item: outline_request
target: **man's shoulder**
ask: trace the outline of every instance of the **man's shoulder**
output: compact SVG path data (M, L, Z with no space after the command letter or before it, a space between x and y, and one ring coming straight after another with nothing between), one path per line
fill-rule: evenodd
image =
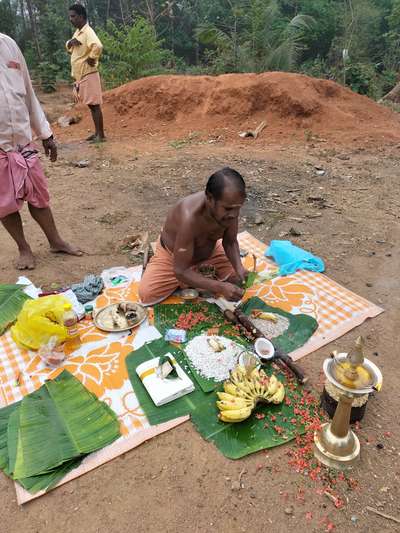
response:
M6 34L0 33L0 41L6 42L9 46L10 45L15 48L18 49L18 45L17 45L16 41Z
M99 39L94 29L87 23L85 27L85 32L89 35L95 36L98 40Z
M7 49L7 54L11 56L10 59L16 60L20 61L18 59L22 54L18 45L14 39L7 35L2 33L0 33L0 43L3 47L3 53L5 48L6 51Z

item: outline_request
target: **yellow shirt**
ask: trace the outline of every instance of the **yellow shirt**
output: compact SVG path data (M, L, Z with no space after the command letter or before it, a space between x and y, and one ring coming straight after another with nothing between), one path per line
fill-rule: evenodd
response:
M67 50L71 55L71 73L73 78L78 82L85 76L90 73L97 72L99 60L103 47L101 42L92 28L91 28L87 22L81 29L77 29L72 37L80 41L82 45L68 48L68 41L66 45ZM96 64L92 67L86 62L87 58L92 58L96 60Z

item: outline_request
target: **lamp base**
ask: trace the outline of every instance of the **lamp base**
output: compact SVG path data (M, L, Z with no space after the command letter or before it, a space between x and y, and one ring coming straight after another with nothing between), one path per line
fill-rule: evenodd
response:
M356 464L359 459L360 453L360 442L356 435L350 429L345 437L339 437L333 434L331 430L331 423L325 423L319 430L314 433L314 456L323 464L331 468L342 470L350 469Z

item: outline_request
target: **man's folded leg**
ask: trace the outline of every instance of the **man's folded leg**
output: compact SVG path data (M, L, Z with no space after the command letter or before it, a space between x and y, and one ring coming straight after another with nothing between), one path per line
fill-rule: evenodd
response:
M227 281L225 280L233 281L237 277L235 272L228 258L225 253L221 239L216 244L213 252L209 259L203 262L202 261L202 265L210 265L215 267L217 278L222 281Z
M173 267L173 255L162 247L158 241L155 254L149 262L141 280L139 286L139 296L142 303L147 306L154 305L162 301L172 294L175 290L179 288L179 283L175 275Z

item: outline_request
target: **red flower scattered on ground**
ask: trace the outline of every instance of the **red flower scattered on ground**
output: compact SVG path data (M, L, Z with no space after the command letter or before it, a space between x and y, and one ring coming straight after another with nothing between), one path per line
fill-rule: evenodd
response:
M260 420L264 419L266 415L263 413L256 413L255 416L258 420Z

